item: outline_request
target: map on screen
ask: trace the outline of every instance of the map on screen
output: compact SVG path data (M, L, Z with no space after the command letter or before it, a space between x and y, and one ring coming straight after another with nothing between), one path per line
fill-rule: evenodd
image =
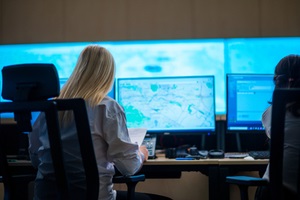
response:
M215 128L215 111L214 88L214 77L212 76L196 77L176 77L134 78L121 78L117 80L116 88L117 92L116 96L118 102L122 105L125 110L127 120L127 124L129 128L143 127L148 129L148 131L177 131L184 130L188 131L203 130L208 130L213 131Z

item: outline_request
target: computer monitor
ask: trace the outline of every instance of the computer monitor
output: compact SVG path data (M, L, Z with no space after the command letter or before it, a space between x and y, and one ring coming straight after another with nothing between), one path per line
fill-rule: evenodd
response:
M255 133L264 132L264 128L261 121L263 113L270 104L274 88L273 78L273 74L226 74L227 84L227 112L226 116L227 122L227 132L242 133L251 132Z
M181 77L154 77L132 78L118 78L116 84L116 99L123 107L125 111L127 120L127 126L130 128L147 128L148 133L165 134L194 134L205 133L209 134L215 132L215 97L214 76L193 76Z

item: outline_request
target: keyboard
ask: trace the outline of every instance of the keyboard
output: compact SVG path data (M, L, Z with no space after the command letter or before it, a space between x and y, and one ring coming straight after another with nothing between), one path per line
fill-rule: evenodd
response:
M269 159L270 157L270 152L268 151L250 151L249 153L248 151L249 156L253 157L255 159Z

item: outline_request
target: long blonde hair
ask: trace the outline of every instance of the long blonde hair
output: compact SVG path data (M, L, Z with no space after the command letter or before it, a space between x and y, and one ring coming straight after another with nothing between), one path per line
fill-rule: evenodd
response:
M76 65L71 75L63 87L58 98L62 99L77 98L83 98L89 105L93 107L100 103L102 100L108 93L110 91L114 81L115 73L115 62L113 57L111 53L106 49L100 46L96 45L89 45L83 49L79 57ZM70 122L73 118L72 112L62 112L60 115L60 122Z

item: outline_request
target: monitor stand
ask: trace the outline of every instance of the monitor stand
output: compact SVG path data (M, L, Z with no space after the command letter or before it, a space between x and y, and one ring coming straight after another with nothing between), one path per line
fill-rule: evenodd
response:
M201 143L200 150L205 150L206 139L206 135L204 134L202 134L201 139Z
M238 152L242 152L241 143L240 138L240 134L237 132L236 134L235 132L236 138L237 150Z

